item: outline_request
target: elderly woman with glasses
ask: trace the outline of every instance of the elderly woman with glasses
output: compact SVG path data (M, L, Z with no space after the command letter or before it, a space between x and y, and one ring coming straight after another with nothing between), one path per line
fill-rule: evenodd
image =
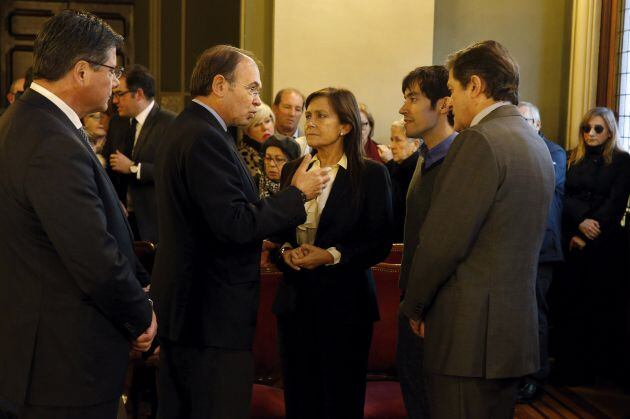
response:
M561 348L558 355L558 366L562 374L570 383L585 384L613 372L615 358L611 348L618 347L613 342L622 328L618 320L623 317L618 297L623 292L627 278L622 271L625 262L623 232L620 224L630 192L630 156L617 147L618 128L612 111L604 107L597 107L587 111L582 120L578 145L569 154L563 217L563 232L566 248L565 252L566 270L561 287L561 300L558 309Z
M275 133L275 117L270 107L263 103L256 109L258 110L248 125L244 128L241 142L238 149L249 170L252 177L257 178L262 175L263 168L262 157L262 144Z
M300 146L288 137L279 134L275 134L267 139L263 144L261 149L263 157L264 168L263 172L258 178L259 194L261 198L269 197L279 191L280 187L280 181L282 169L287 162L295 159L300 156Z

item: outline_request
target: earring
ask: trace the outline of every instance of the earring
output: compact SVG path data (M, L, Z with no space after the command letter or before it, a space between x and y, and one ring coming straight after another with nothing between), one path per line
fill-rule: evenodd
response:
M344 134L344 132L340 132L340 136L343 136Z

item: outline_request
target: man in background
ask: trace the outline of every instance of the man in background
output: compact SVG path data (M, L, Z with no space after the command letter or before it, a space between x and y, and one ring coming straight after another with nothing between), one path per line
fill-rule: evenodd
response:
M113 92L113 102L117 108L120 119L111 124L103 154L108 160L106 166L121 198L126 204L129 220L137 240L145 240L158 243L157 211L155 197L154 174L154 161L157 148L166 130L175 118L173 113L160 107L155 100L155 80L146 68L136 64L126 70Z
M541 120L539 108L528 102L520 102L517 108L523 117L535 130L548 148L554 166L555 180L554 194L547 218L545 233L540 251L536 280L536 298L538 310L539 341L540 355L540 370L523 380L520 387L518 397L518 402L527 402L533 400L538 394L538 382L544 382L548 379L550 370L548 353L549 331L549 291L553 277L555 266L563 260L561 227L564 187L566 172L566 151L557 144L545 138L541 131Z
M410 285L422 280L411 271L419 244L419 235L431 203L435 181L450 147L457 134L454 130L450 118L450 93L447 86L448 72L444 66L428 66L415 68L403 79L402 90L404 102L398 113L403 115L404 127L407 137L423 140L421 156L418 160L406 194L406 215L404 225L404 247L399 285L403 299ZM424 380L423 360L424 348L424 338L409 327L409 319L400 315L398 328L397 364L405 406L410 419L422 419L430 417Z

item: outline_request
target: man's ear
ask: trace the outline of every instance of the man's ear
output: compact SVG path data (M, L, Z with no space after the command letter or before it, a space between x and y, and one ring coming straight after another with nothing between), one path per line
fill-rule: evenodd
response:
M439 114L447 114L451 108L451 101L450 96L449 96L438 99L435 108L438 110Z
M213 94L220 98L224 97L230 87L230 83L224 76L219 74L214 77L212 83L211 88L212 94Z
M477 97L484 93L485 96L485 91L486 85L483 79L476 75L472 75L468 84L467 90L470 90L471 97Z
M70 71L71 71L74 80L82 85L86 83L89 79L89 73L88 68L89 70L90 64L83 60L79 60L73 67Z

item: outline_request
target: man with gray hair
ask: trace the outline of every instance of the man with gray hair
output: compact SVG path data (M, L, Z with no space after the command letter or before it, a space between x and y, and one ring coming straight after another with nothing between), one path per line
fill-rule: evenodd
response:
M127 368L130 348L147 351L158 329L151 303L142 288L149 280L134 254L131 231L114 189L90 145L80 119L90 113L106 110L113 86L117 88L122 69L116 66L116 48L122 46L122 38L97 16L84 12L65 10L48 20L34 42L33 81L29 89L14 102L0 120L0 306L3 312L0 318L0 396L19 407L19 418L115 419Z
M552 281L555 266L563 260L561 226L566 164L566 153L564 149L544 136L541 131L541 119L539 109L531 103L522 101L518 105L519 112L523 117L535 130L547 146L553 162L555 175L555 184L554 193L547 219L547 224L539 257L536 281L536 297L538 309L538 313L540 360L540 370L523 380L520 387L518 397L519 402L526 402L535 398L538 392L537 382L546 380L549 375L548 345L549 337L549 309L548 292Z

